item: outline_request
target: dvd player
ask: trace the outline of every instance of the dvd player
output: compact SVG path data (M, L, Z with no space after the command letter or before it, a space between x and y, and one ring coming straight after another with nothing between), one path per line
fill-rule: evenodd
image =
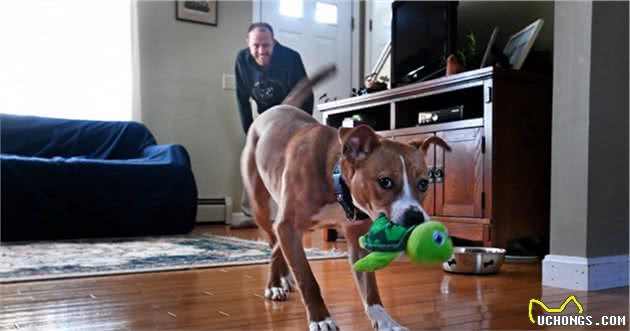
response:
M464 105L460 105L456 106L438 110L418 113L418 124L421 125L440 123L453 121L460 120L464 118L463 113Z

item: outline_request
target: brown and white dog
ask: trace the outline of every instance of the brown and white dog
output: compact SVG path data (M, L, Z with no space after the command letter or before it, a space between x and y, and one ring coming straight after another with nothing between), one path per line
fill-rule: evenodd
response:
M317 282L306 259L302 240L304 232L325 225L335 224L341 227L348 242L351 264L367 254L358 244L358 238L367 232L373 220L382 212L397 224L419 223L429 218L422 207L429 181L424 155L430 144L435 143L447 149L448 145L438 137L407 144L383 139L367 126L339 130L323 125L295 106L300 104L313 86L332 74L336 69L330 67L298 85L282 104L266 111L256 118L248 132L246 145L241 156L241 170L245 186L250 198L254 220L266 233L273 251L265 297L271 300L286 300L295 280L307 312L309 330L338 330L325 304ZM367 314L376 330L406 330L383 309L374 273L353 272ZM362 221L348 221L344 210L336 199L332 177L334 168L337 163L355 206L370 217ZM270 198L278 204L278 214L274 224L270 220Z

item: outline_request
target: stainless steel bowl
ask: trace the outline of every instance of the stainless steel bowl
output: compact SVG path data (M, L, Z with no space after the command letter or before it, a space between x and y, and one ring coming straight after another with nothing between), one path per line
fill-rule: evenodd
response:
M505 250L498 248L474 247L453 247L453 254L447 261L442 264L443 269L448 272L457 273L480 274L490 274L498 272L505 259Z

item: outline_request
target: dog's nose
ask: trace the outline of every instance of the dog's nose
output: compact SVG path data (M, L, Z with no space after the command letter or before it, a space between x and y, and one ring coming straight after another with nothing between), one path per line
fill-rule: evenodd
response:
M418 209L416 208L410 208L405 211L402 217L402 225L406 227L423 223L425 221L423 213Z

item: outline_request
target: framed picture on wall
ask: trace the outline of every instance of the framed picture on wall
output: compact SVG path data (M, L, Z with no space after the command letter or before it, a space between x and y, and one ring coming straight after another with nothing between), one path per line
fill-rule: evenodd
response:
M215 26L217 25L217 0L176 0L176 19L178 20Z

